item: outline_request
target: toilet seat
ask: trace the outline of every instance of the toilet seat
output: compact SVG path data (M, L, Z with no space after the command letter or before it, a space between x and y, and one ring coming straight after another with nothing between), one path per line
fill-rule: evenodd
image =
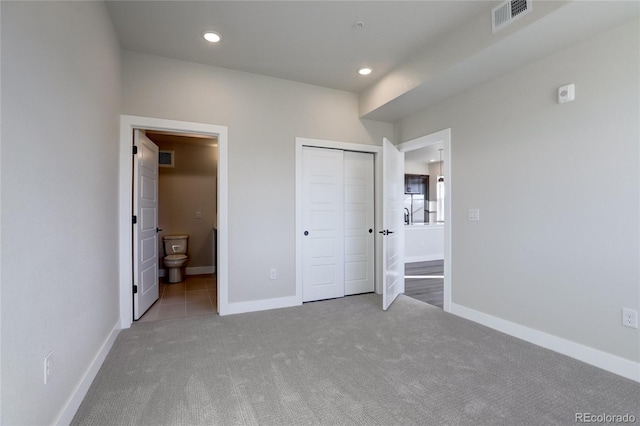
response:
M187 255L183 254L173 254L165 256L164 260L174 261L178 261L187 259Z

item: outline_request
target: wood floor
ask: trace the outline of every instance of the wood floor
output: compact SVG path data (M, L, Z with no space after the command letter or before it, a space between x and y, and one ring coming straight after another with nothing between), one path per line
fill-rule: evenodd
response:
M444 271L443 260L409 263L405 263L405 295L438 307L443 309L444 283Z

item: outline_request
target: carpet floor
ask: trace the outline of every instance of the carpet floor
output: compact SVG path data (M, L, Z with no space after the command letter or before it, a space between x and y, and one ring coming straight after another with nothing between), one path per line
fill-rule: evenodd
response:
M576 413L623 415L628 413L640 419L640 384L455 316L401 294L388 311L382 312L380 296L368 294L312 303L297 307L221 317L217 315L139 323L120 333L71 424L76 425L537 425L576 424Z

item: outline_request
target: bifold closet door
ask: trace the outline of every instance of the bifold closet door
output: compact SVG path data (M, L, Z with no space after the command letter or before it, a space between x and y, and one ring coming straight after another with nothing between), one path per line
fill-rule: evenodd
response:
M345 295L356 294L374 291L374 186L374 169L373 154L367 153L344 151L344 209L345 255Z
M321 148L303 147L303 178L302 211L303 231L302 256L303 302L340 297L347 295L374 291L374 199L373 154L353 152Z
M344 233L343 216L344 204L343 151L309 147L303 147L303 189L302 212L303 230L302 256L303 302L344 296Z

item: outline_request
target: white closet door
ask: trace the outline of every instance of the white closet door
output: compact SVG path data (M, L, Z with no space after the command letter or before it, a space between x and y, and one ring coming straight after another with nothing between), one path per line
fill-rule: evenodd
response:
M374 169L373 154L369 153L353 152L345 151L344 156L344 188L345 266L345 295L362 293L374 291L374 236L373 232L374 224Z
M303 147L303 216L302 220L303 226L302 249L303 301L309 301L340 297L344 296L344 236L343 213L344 208L343 159L343 151L308 147Z

